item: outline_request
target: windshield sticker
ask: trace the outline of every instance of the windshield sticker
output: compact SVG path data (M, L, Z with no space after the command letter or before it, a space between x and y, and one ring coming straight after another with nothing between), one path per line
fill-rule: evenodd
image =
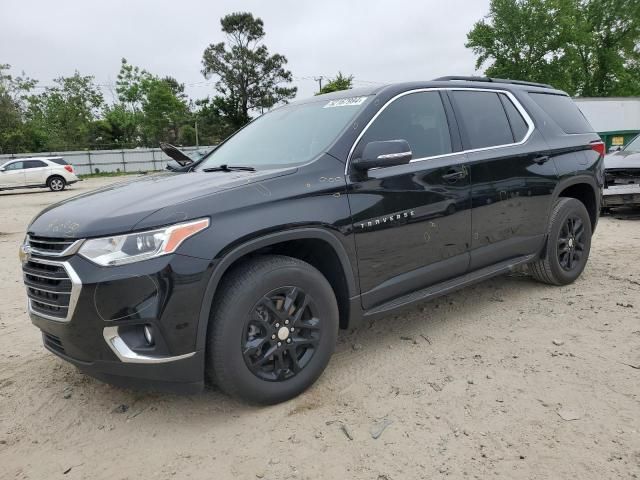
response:
M362 104L367 99L366 95L361 97L353 97L345 98L334 100L329 101L323 108L329 108L351 106L357 106Z

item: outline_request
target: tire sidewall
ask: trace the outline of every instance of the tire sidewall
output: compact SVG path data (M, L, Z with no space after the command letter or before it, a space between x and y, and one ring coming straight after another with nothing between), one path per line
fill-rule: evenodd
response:
M310 266L305 267L294 264L288 266L281 266L266 272L245 288L229 291L231 311L219 312L225 317L212 319L216 333L217 343L209 346L219 351L215 357L228 359L223 365L213 364L217 378L233 379L235 389L241 397L252 399L259 403L276 403L295 396L310 386L322 374L335 348L339 323L337 305L333 291L322 274ZM277 382L267 381L259 378L251 372L245 362L241 349L241 345L245 324L255 305L262 297L275 289L287 286L295 286L302 289L314 299L322 325L320 333L320 342L310 361L303 370L288 380Z
M576 280L581 274L586 266L590 251L592 233L590 216L582 203L574 199L568 199L562 206L559 213L555 218L549 232L548 239L547 258L553 274L562 284L569 284ZM572 215L576 215L583 221L584 227L584 249L578 268L568 271L562 268L558 259L557 244L560 232L567 219Z

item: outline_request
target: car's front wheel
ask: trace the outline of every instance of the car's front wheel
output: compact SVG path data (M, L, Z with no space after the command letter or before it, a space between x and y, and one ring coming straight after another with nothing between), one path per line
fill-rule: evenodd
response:
M232 270L224 279L216 296L211 315L207 341L207 373L210 380L226 393L255 403L270 404L281 402L296 396L312 385L325 369L334 350L339 324L338 308L334 292L326 279L317 269L305 262L287 256L272 255L257 257L247 261Z
M52 191L61 191L65 189L66 183L65 179L59 176L52 176L47 180L47 184L48 188Z
M586 265L590 251L592 233L591 222L588 211L582 202L573 198L559 198L554 207L550 219L547 235L547 243L541 259L530 265L530 269L534 277L542 282L554 285L565 285L573 282L580 276Z

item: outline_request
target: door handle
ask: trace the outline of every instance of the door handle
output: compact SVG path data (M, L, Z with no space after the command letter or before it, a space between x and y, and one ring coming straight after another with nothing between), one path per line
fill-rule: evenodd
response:
M535 158L534 157L533 162L539 165L541 165L545 163L550 160L550 157L548 156L539 156Z
M460 179L466 178L467 174L465 167L458 169L450 169L447 173L442 175L442 178L447 181L452 183Z

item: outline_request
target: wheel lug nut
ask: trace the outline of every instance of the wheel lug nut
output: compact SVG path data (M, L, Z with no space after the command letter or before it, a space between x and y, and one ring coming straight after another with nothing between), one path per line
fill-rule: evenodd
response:
M275 328L279 328L280 324L279 326L279 323L276 323L275 326Z
M277 338L276 337L276 335L274 334L270 337L273 339Z
M278 342L277 345L279 348L281 346L281 342Z
M291 338L288 338L287 341L287 343L291 343Z
M285 320L284 323L286 325L290 324L289 323L289 320Z
M290 329L291 332L294 332L294 328L292 326Z

